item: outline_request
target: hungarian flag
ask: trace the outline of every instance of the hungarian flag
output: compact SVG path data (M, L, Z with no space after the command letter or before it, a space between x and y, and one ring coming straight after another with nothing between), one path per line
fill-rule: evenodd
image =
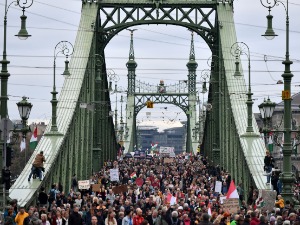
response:
M265 206L265 203L263 197L258 197L255 203L256 203L256 208L261 208Z
M133 179L137 178L136 173L137 172L133 172L130 176L131 179Z
M239 198L239 196L233 180L232 180L230 184L229 189L227 193L226 199L233 198Z
M32 134L30 141L30 149L35 149L37 145L37 127L35 127L34 132Z

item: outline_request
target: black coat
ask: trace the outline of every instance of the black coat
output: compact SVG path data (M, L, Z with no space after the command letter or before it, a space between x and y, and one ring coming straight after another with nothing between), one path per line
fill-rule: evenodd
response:
M71 214L69 218L69 221L68 221L70 225L83 225L83 222L81 216L78 212L75 212L71 213Z
M45 205L48 203L48 195L44 192L40 192L38 198L40 204Z

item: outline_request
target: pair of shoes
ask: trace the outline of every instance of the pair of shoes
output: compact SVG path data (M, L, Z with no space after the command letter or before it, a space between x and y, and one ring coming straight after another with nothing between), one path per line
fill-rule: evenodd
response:
M39 181L42 181L42 179L39 179Z
M271 183L267 182L266 185L269 185Z
M30 182L30 178L28 178L28 182Z

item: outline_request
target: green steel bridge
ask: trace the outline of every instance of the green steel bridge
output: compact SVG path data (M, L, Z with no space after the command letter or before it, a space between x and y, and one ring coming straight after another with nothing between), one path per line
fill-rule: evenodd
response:
M188 92L180 91L180 87L164 91L163 89L148 91L139 88L142 82L136 80L135 70L137 66L134 56L133 41L133 31L131 35L129 57L127 64L128 72L128 82L126 116L127 120L126 135L123 140L126 151L132 151L136 142L136 117L140 110L145 107L148 102L172 104L181 108L187 116L187 151L196 153L199 142L203 152L214 164L219 165L231 173L236 182L242 181L246 191L252 185L259 189L266 189L265 183L266 179L263 175L265 148L263 140L258 135L258 128L253 116L249 119L253 126L253 131L245 132L249 121L247 110L246 84L244 78L238 79L233 79L233 73L238 65L233 63L236 59L230 52L231 46L237 41L233 16L233 0L101 0L91 1L83 0L81 18L74 47L74 53L69 66L71 74L71 79L66 79L59 97L57 115L57 124L59 133L50 133L51 122L47 128L44 135L40 141L33 155L19 177L9 191L9 198L18 199L19 205L28 206L36 201L37 194L41 186L48 188L54 183L61 182L64 186L65 192L69 189L72 176L76 174L79 180L88 178L93 172L98 170L103 166L103 162L116 159L118 146L114 123L112 117L108 115L111 110L110 97L108 91L102 91L108 89L108 74L105 61L104 50L111 39L121 31L137 25L152 24L165 24L185 27L192 31L191 49L187 65L188 75ZM196 114L196 76L197 65L194 48L193 35L200 35L212 51L212 59L209 77L209 84L208 103L211 109L206 111L205 121L200 121ZM37 181L27 182L33 158L39 151L43 151L47 161L45 165L45 176L42 182ZM203 125L203 133L197 137L192 135L198 123ZM79 106L84 102L90 106L90 111ZM86 68L80 71L75 67Z

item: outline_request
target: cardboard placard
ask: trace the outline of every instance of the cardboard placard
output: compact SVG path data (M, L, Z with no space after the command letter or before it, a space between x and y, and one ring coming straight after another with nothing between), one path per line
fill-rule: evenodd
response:
M259 190L259 196L261 196L262 197L264 202L264 206L262 208L266 210L272 211L274 207L275 199L276 201L277 192L275 191L270 190L266 190L262 189L264 190Z
M95 192L99 192L100 190L101 184L93 184L92 187L92 191Z
M165 164L168 163L173 163L174 162L174 158L164 158L164 162Z
M125 192L127 192L127 185L119 185L121 186L116 186L112 188L113 193L115 194L119 194Z
M239 203L239 199L237 198L232 198L228 199L224 199L223 201L223 205L224 211L229 211L231 213L237 213L240 208Z
M78 189L82 189L81 190L85 189L89 189L90 187L90 181L88 180L82 180L78 181Z

